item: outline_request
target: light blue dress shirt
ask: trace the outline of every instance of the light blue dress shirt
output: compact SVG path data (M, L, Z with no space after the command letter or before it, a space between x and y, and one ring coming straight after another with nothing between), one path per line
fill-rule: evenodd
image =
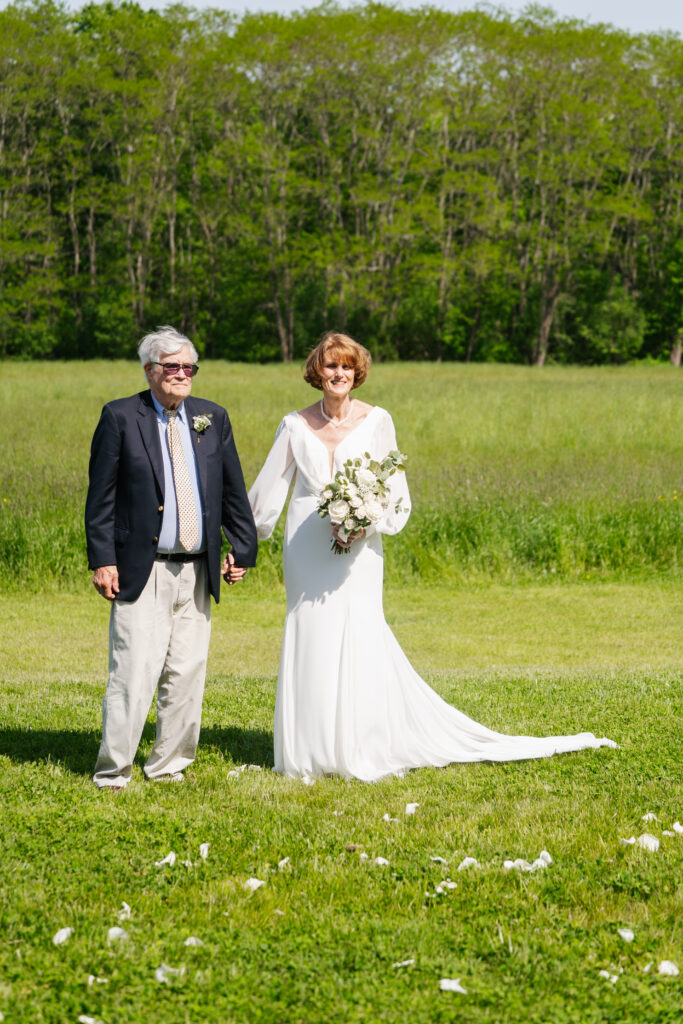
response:
M159 553L185 552L178 539L178 526L177 505L172 466L167 436L168 417L164 415L164 408L152 393L152 400L155 407L163 460L164 476L164 508L158 546ZM204 512L199 485L197 469L190 428L183 402L177 409L176 419L182 443L196 510L199 540L191 552L195 553L205 551L204 520Z

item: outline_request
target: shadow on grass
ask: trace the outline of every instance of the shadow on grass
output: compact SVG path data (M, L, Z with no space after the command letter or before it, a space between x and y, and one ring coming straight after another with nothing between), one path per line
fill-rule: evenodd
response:
M57 764L76 775L92 775L100 744L101 730L65 730L0 728L0 755L5 756L15 763L42 762ZM272 768L273 762L273 735L263 730L212 726L201 730L198 756L201 761L202 749L210 748L227 760L241 763L247 762ZM145 727L141 742L148 747L153 743L155 734L155 723L148 723ZM139 751L135 763L145 762Z

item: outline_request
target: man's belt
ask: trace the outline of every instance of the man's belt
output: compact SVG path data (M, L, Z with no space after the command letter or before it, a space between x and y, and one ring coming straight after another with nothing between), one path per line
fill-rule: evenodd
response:
M177 552L169 553L157 552L154 560L172 562L186 562L199 560L205 557L206 552L188 553L190 552Z

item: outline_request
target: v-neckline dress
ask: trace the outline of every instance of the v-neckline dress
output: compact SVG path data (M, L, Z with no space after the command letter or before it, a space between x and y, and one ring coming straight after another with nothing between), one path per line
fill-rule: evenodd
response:
M499 761L543 757L562 752L616 744L588 733L548 737L506 736L477 723L440 698L410 665L384 618L382 595L383 577L382 534L396 534L406 524L411 508L405 473L391 476L391 507L376 528L369 529L367 538L354 542L345 556L331 552L331 523L317 514L319 494L346 459L368 453L379 460L398 447L391 416L378 405L336 446L330 475L329 450L296 411L283 418L272 448L249 496L260 539L269 538L284 506L294 475L295 480L287 514L283 558L287 605L277 689L274 729L275 768L278 772L305 779L331 774L371 781L422 766L442 766L452 762ZM393 508L401 497L400 512Z

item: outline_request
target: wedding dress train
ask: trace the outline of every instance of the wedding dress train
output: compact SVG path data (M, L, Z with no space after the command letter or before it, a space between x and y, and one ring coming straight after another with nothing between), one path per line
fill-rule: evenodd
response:
M418 767L487 760L498 761L543 757L557 753L617 744L589 733L547 737L510 736L495 732L467 717L438 696L412 668L384 619L382 594L383 576L382 534L396 534L406 523L411 508L405 474L391 476L392 506L381 522L343 556L331 552L331 524L317 515L318 495L346 459L368 452L378 460L397 447L392 419L386 411L375 405L361 423L341 440L334 453L334 470L331 474L328 449L296 412L288 414L280 424L272 449L249 495L260 540L270 536L285 503L294 473L296 478L286 521L284 566L287 606L275 708L274 738L276 771L304 779L330 773L370 781ZM399 496L402 500L399 513L392 510Z

